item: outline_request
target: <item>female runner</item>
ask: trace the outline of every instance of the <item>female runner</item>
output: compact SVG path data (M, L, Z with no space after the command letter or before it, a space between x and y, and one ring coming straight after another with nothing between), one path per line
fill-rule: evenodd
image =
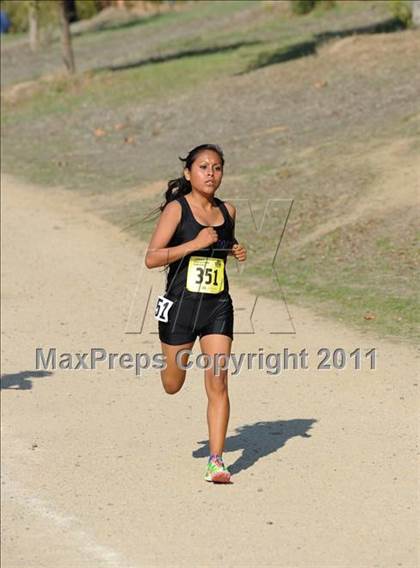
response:
M167 393L174 394L180 390L185 380L189 353L183 353L177 360L177 353L183 350L191 350L198 335L201 349L211 364L206 364L205 377L205 386L208 399L207 413L210 453L205 475L207 481L226 483L230 482L230 473L224 464L222 458L230 410L228 392L227 369L217 371L214 362L216 356L222 368L230 355L233 336L233 306L225 266L228 254L232 255L239 261L246 260L246 250L234 238L236 211L235 206L214 196L223 178L224 157L220 147L212 144L203 144L192 149L186 158L180 158L185 164L182 177L169 181L164 203L159 207L161 213L145 258L146 267L151 268L169 265L165 294L158 299L155 316L159 321L159 336L167 367L160 372L163 386Z

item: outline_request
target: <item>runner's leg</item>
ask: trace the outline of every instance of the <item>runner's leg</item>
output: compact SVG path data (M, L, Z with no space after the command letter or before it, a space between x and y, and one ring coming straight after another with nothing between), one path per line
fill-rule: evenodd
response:
M230 403L228 395L228 370L220 370L219 376L215 375L215 370L213 364L210 369L205 370L205 386L208 398L207 417L209 433L209 438L210 454L217 454L222 455L226 434L230 411ZM216 334L209 334L204 336L200 340L200 344L202 352L210 356L213 363L215 354L225 356L219 358L220 362L220 366L226 366L224 363L230 355L232 339L226 335Z
M177 365L176 357L178 352L184 349L192 349L194 342L191 342L180 345L171 345L161 342L162 352L164 354L166 362L166 369L161 370L161 378L164 389L168 394L175 394L182 388L186 375L186 370L184 370ZM190 355L187 353L180 356L181 362L184 367L187 363Z

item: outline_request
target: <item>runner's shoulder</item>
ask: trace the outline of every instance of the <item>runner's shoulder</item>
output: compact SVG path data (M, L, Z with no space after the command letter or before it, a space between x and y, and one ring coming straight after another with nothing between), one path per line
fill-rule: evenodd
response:
M182 208L181 203L180 205L179 199L174 199L176 200L171 201L165 206L163 211L162 213L163 215L164 213L167 218L177 219L179 220L181 216Z
M236 213L236 209L234 205L227 201L224 201L224 205L225 205L227 209L229 214L232 218L233 219L235 219Z

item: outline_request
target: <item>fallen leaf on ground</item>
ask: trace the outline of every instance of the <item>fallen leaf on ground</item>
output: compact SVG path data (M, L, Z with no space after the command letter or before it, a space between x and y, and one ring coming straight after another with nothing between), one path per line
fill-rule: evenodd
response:
M365 312L364 319L369 320L371 320L376 319L376 315L375 314L371 312L367 312L366 314Z
M257 135L266 134L274 132L285 132L289 131L289 127L285 125L279 125L281 126L277 126L266 129L261 130L256 132Z

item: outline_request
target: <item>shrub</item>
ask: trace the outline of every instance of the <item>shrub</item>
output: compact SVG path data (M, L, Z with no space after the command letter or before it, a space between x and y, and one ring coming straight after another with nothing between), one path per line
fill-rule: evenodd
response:
M308 13L314 9L315 5L315 0L291 0L291 8L293 13L298 15L302 15Z
M100 10L97 0L76 0L76 7L79 20L89 19L97 14Z
M331 8L335 6L336 2L335 0L291 0L290 3L293 14L300 15L306 14L312 11L315 7L319 6L323 8L327 9Z
M408 0L391 0L390 5L390 9L394 17L403 23L405 27L409 27L412 23L412 17L411 2Z

